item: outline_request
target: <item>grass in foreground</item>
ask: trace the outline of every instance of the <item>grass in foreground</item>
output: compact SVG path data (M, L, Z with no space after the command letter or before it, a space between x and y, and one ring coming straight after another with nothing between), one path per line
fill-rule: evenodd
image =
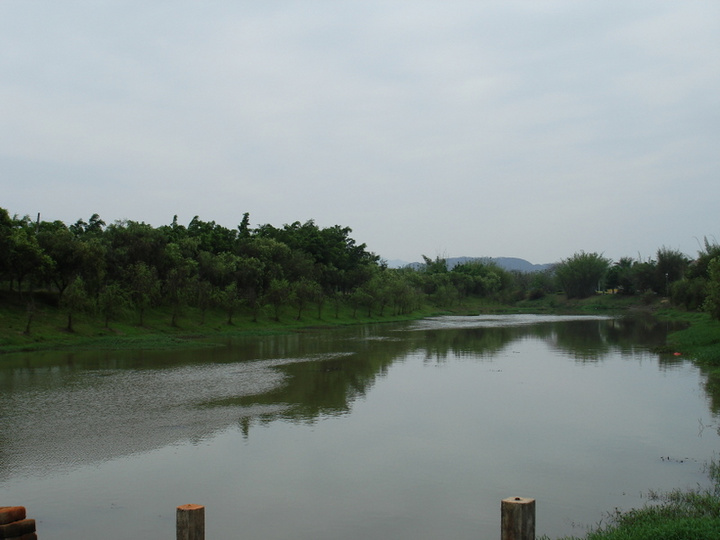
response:
M677 490L662 494L651 494L652 503L642 508L623 512L618 511L611 515L608 525L591 531L585 536L585 540L711 540L720 539L720 481L719 468L716 463L710 463L708 470L713 486L709 488L683 491ZM568 537L564 540L576 539L578 537Z

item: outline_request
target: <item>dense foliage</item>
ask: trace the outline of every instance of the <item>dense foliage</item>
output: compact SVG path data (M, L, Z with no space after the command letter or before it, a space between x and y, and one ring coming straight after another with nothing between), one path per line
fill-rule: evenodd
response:
M611 261L595 253L590 254L581 252L568 259L565 260L558 264L555 271L558 281L569 298L585 298L590 296L601 288L601 282L607 273Z
M279 320L286 312L301 320L308 309L316 309L319 319L327 306L350 306L353 312L369 315L407 314L422 306L453 307L472 297L488 298L505 303L538 299L561 290L570 298L583 298L603 291L627 295L663 295L690 309L703 309L720 318L720 246L707 242L694 262L679 252L665 248L658 249L656 260L621 259L615 263L596 253L579 252L544 272L524 273L506 270L483 258L449 267L445 258L424 258L424 263L393 270L350 236L352 229L340 226L321 228L311 220L277 227L267 224L252 229L247 212L233 230L195 216L186 227L177 221L158 227L135 221L120 221L107 225L97 214L69 225L15 216L0 207L0 288L27 303L29 315L39 297L54 304L66 314L68 330L73 328L73 315L90 312L108 322L130 312L142 326L147 310L162 306L168 310L173 326L189 305L204 313L207 309L223 310L230 325L240 312L256 319L261 313Z

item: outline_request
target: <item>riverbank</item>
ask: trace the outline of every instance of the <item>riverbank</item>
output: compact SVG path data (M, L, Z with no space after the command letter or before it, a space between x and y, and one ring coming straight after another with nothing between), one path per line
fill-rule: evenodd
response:
M138 313L127 311L106 322L101 317L90 314L74 314L72 318L72 330L68 330L68 314L49 303L37 303L32 311L27 310L20 302L0 303L0 353L72 349L159 349L207 346L207 340L220 336L289 333L329 327L408 320L429 316L438 312L437 308L426 307L408 314L394 315L389 313L367 315L366 310L355 310L346 305L324 305L320 310L315 306L309 307L298 316L297 310L286 309L277 320L274 315L262 310L256 314L239 308L231 317L226 311L215 309L202 310L187 307L175 318L169 308L147 309L140 324Z
M617 313L633 309L651 309L650 305L637 298L606 295L582 300L569 301L561 295L549 295L537 300L504 304L481 298L471 298L450 307L424 306L409 313L393 314L389 307L380 312L376 309L369 314L366 309L356 309L346 303L325 303L319 310L317 306L309 306L300 313L288 306L276 321L274 313L261 311L254 316L247 310L239 309L230 318L227 312L216 309L185 308L180 315L175 317L169 308L148 309L143 316L143 323L139 325L139 315L128 310L106 323L101 317L86 313L72 314L72 330L68 330L68 314L41 297L36 300L33 309L27 309L26 303L14 298L4 297L0 305L0 353L24 352L39 350L80 349L147 349L207 346L206 339L224 335L242 335L295 332L327 327L412 320L440 314L517 313Z
M720 367L720 321L713 320L707 313L687 312L680 311L662 310L657 314L662 318L670 320L677 320L686 322L690 325L684 330L673 333L668 336L668 346L676 350L698 362L708 366L715 366Z

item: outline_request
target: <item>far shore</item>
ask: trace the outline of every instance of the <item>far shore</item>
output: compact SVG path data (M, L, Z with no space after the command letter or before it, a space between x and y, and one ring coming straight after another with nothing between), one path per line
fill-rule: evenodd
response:
M263 312L254 320L250 313L239 310L230 317L222 310L207 310L203 313L194 308L187 308L174 326L168 309L149 310L144 317L144 324L139 326L136 314L129 312L116 320L104 321L90 314L74 315L73 332L67 330L67 314L50 305L40 306L32 313L18 305L3 308L0 312L0 354L45 350L134 349L182 348L207 346L211 340L221 336L270 334L313 331L348 325L384 323L418 319L441 314L472 315L483 313L621 314L642 313L687 320L691 323L704 315L668 309L667 303L659 298L650 304L635 297L600 295L582 300L569 301L559 294L532 301L524 301L513 304L503 304L481 299L472 299L449 308L426 306L409 314L397 315L390 313L369 315L344 305L338 308L327 304L318 312L317 308L309 308L298 317L290 308L277 320Z

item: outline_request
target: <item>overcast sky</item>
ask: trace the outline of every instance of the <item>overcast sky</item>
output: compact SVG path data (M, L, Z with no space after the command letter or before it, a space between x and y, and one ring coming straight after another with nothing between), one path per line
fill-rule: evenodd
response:
M234 228L248 211L252 226L314 220L318 226L350 226L353 238L387 260L419 261L422 256L517 256L538 263L554 262L582 251L647 259L663 246L695 256L704 237L720 241L720 0L664 0L282 1L0 0L0 206L15 214L71 223L97 213L108 223L127 218L158 226L171 223L174 215L185 225L195 216Z

